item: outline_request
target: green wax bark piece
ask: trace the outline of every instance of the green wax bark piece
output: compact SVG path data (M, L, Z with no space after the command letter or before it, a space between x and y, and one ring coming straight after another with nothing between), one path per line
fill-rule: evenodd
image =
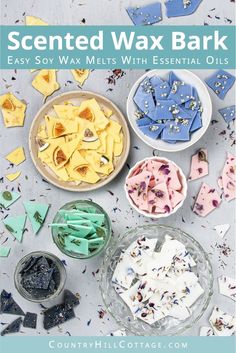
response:
M78 253L85 255L88 255L89 250L88 247L88 241L85 239L79 239L73 236L69 236L65 237L65 248L69 251L75 252Z
M32 228L35 234L37 234L43 225L50 205L46 204L37 203L33 201L23 202L27 215L28 216L32 226Z
M19 215L21 216L12 217L8 217L3 220L3 222L7 230L20 242L22 241L23 233L26 219L26 215Z
M6 246L0 246L0 257L8 257L8 256L10 252L11 248Z
M90 231L85 235L89 234L92 234L96 232L96 228L94 227L92 222L91 221L75 220L68 220L67 223L68 225L73 226L85 227L90 228Z
M80 204L77 204L75 205L77 210L89 213L96 213L97 209L96 211L96 207L90 206L85 206L84 204L84 206Z
M7 191L4 191L0 193L0 205L1 205L6 209L20 198L22 196L19 193Z
M96 224L101 226L103 223L105 218L104 214L93 213L89 213L79 212L75 214L68 214L66 215L66 219L69 220L84 219L90 220L95 224L96 222Z
M50 227L57 228L59 229L59 233L62 228L62 232L64 235L68 234L73 235L79 238L81 237L82 238L86 237L89 233L92 233L93 235L93 227L89 227L75 224L59 223L52 223L54 224L49 224Z
M104 239L102 238L93 238L95 239L90 239L88 240L89 244L94 244L92 243L100 244L104 242Z

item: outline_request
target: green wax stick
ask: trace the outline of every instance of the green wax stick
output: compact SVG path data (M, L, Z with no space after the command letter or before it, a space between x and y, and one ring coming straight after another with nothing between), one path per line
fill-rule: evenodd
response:
M103 238L96 238L94 239L90 239L88 240L89 244L91 244L95 243L99 244L105 241L104 240Z

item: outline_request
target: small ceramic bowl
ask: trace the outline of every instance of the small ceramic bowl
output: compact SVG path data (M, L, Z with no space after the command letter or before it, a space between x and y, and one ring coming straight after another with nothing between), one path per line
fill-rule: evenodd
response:
M28 254L21 259L18 263L15 270L14 277L15 286L21 296L22 296L29 301L37 303L41 303L55 298L60 294L64 287L66 280L66 272L65 267L61 261L53 254L43 251L36 251ZM59 279L58 278L59 283L57 287L53 293L49 295L47 295L40 297L36 297L30 293L23 287L21 283L22 277L21 271L23 267L30 259L35 257L39 258L43 256L48 260L49 260L53 263L57 270L58 271Z
M212 102L207 88L204 82L200 78L190 71L186 70L172 70L182 81L193 86L196 89L203 108L202 119L202 127L198 130L192 133L190 141L179 142L181 141L172 144L164 141L160 139L153 139L145 135L138 127L136 122L137 118L135 114L137 107L133 100L136 91L141 82L147 77L159 76L162 79L167 80L170 70L156 70L156 69L147 72L136 81L132 87L129 94L126 107L127 111L127 115L130 123L134 131L139 138L148 145L154 149L161 151L170 152L174 152L181 151L191 146L197 142L205 133L209 126L211 120L212 112Z
M139 213L147 217L155 219L165 218L173 214L179 209L181 208L187 195L187 183L186 178L182 170L177 164L170 160L166 158L162 157L150 157L142 160L138 162L130 169L125 181L124 189L125 191L126 197L131 206ZM141 210L136 206L130 197L126 186L126 182L131 175L132 177L132 175L137 168L147 161L151 161L149 160L153 160L157 161L165 163L163 164L168 164L168 163L172 164L178 169L179 179L182 185L182 189L181 192L183 196L182 200L172 211L168 213L158 214L148 213Z
M87 200L76 200L78 201L73 201L66 204L61 207L60 210L62 209L67 210L71 210L75 208L75 205L85 207L92 207L96 209L96 213L103 214L105 215L104 227L106 228L106 233L103 244L95 250L88 255L79 254L78 252L68 251L63 245L60 235L60 231L58 227L52 227L52 234L53 240L61 252L70 257L78 259L87 259L98 255L105 250L110 240L112 231L110 218L103 208L97 204L91 201ZM53 223L64 223L65 221L62 215L58 211L53 220Z

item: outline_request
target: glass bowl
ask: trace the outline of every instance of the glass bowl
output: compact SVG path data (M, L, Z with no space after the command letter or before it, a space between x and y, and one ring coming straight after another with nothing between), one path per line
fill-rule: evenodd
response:
M207 255L199 243L193 238L181 230L172 227L161 225L154 225L140 226L129 231L124 235L118 237L115 244L111 244L107 249L104 259L100 277L100 291L107 310L114 318L119 325L136 335L147 336L164 336L179 335L194 325L201 317L207 308L213 293L213 277L211 264ZM196 262L196 266L192 269L199 278L199 283L204 289L204 293L191 307L192 314L184 321L170 317L166 317L152 325L150 325L141 320L134 318L131 313L129 308L116 292L112 284L112 276L117 264L122 251L127 249L129 245L141 236L158 239L157 246L162 245L166 233L183 243Z
M39 303L41 303L55 298L60 294L64 287L66 280L66 271L64 266L62 262L54 255L50 253L42 251L36 251L28 254L21 259L18 263L15 270L14 276L14 280L15 286L19 293L21 295L26 299L32 302ZM21 277L22 279L21 273L20 273L24 264L32 257L40 257L43 256L48 259L52 261L56 266L59 272L60 277L60 281L58 287L53 294L46 296L47 297L36 298L25 289L21 284Z
M54 242L62 253L70 257L78 259L87 259L95 256L99 254L104 250L105 250L110 240L112 231L110 218L109 217L102 207L95 203L91 201L87 200L77 200L79 201L74 201L67 203L60 208L60 210L62 209L71 210L76 208L76 206L87 207L91 207L96 208L96 212L100 214L104 214L105 218L104 225L106 229L105 240L102 246L97 248L97 249L88 255L85 255L81 254L65 249L61 241L60 236L59 228L57 227L53 227L52 230L52 234L53 240ZM65 223L63 216L62 216L58 211L53 220L53 223Z

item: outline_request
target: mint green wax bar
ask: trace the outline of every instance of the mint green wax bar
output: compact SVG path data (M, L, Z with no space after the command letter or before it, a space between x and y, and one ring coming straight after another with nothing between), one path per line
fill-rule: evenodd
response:
M69 251L76 252L74 253L79 253L84 255L88 255L89 251L88 246L88 240L84 239L79 239L75 237L71 236L67 236L66 238L65 236L65 248Z
M89 213L79 212L78 213L70 214L69 213L65 215L66 220L75 220L80 219L78 220L85 219L90 220L94 223L101 226L104 222L105 217L104 214L93 213Z

